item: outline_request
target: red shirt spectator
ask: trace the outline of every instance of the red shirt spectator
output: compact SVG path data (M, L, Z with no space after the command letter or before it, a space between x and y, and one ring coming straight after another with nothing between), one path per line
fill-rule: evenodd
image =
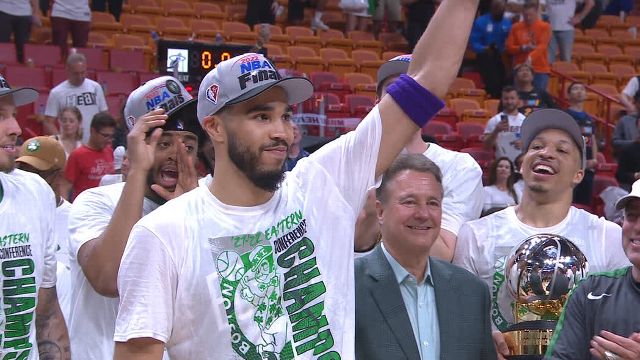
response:
M62 194L67 196L71 189L71 201L84 190L98 186L101 178L105 175L114 173L114 160L111 142L114 136L116 129L116 121L107 113L102 112L95 115L91 124L89 142L85 145L83 145L73 151L68 158L64 174L68 183Z

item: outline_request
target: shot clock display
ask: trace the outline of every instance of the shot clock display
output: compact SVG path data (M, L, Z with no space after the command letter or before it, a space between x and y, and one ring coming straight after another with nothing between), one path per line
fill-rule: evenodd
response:
M158 68L160 73L164 75L174 75L174 66L177 66L179 80L184 83L199 84L204 76L220 62L225 60L251 51L252 46L248 45L226 44L217 45L208 43L161 40L157 44Z

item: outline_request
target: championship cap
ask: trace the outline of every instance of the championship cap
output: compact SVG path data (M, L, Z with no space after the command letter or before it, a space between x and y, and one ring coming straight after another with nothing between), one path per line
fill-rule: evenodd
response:
M138 118L155 109L163 108L168 118L162 129L168 131L187 131L196 134L200 140L204 140L206 136L196 118L196 100L189 94L181 83L176 78L169 76L163 76L148 81L144 84L133 91L128 98L124 110L124 116L128 129L131 130Z
M621 198L617 201L615 206L617 210L622 210L627 204L630 200L635 199L640 199L640 180L637 180L633 183L631 192L627 195Z
M38 93L35 89L31 88L22 88L12 89L8 83L2 75L0 75L0 97L3 97L7 95L12 95L14 103L16 107L28 104L34 102L38 97Z
M408 71L409 66L412 56L411 54L405 54L394 57L381 65L377 73L377 88L379 88L384 80L391 76L397 75L404 74Z
M523 143L524 152L528 149L531 142L540 132L549 129L556 129L564 131L570 136L577 146L581 153L582 162L581 165L583 170L586 166L586 159L585 142L580 128L575 120L567 113L563 111L555 109L538 109L529 114L523 122L521 129L521 136Z
M220 63L203 78L199 89L197 107L198 118L201 124L205 117L216 113L225 106L239 103L250 99L275 86L281 87L285 90L290 105L302 102L311 97L313 93L313 86L308 79L301 77L282 78L273 64L261 54L253 53L247 53L224 61Z
M20 157L15 161L25 163L41 171L45 171L59 169L63 169L66 162L66 157L64 149L61 143L51 137L43 136L30 138L21 146Z

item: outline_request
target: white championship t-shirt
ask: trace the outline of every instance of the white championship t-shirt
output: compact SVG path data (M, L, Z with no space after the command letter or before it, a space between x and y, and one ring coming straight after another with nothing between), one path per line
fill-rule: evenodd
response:
M14 16L31 16L33 13L30 0L2 0L0 3L0 11Z
M108 110L107 104L105 98L102 88L98 83L90 79L86 78L81 86L73 86L66 80L53 88L50 93L46 104L45 115L52 117L57 118L61 109L67 106L77 106L82 115L82 123L83 135L82 142L86 144L90 134L90 125L94 115L99 112Z
M54 219L56 206L54 193L46 182L37 175L16 169L9 174L0 172L0 182L3 188L4 195L0 203L0 263L2 270L2 291L0 295L2 306L0 321L0 352L4 359L24 359L35 360L39 359L36 337L36 311L39 288L53 288L56 284L56 266L54 232Z
M69 19L77 21L82 21L87 22L91 20L91 12L88 1L81 0L83 1L73 0L54 0L51 10L51 17L57 17Z
M586 256L590 272L599 272L629 266L630 264L622 249L621 240L621 228L616 224L572 206L566 218L554 226L546 228L535 228L521 222L516 215L514 207L509 207L501 211L463 225L458 236L453 263L479 276L492 290L492 311L491 315L493 327L503 331L514 321L512 306L514 302L506 286L504 272L505 262L519 244L530 236L543 233L553 234L565 237L574 243Z
M381 133L380 114L376 106L355 130L328 144L299 162L286 176L281 186L266 203L252 207L239 207L223 204L203 185L167 203L138 222L133 228L120 267L118 286L121 301L116 326L115 341L122 342L139 337L152 337L165 343L171 360L212 359L334 359L350 360L354 358L354 229L357 216L365 201L366 190L373 185Z
M441 228L449 231L457 236L460 226L466 222L477 219L481 214L483 203L482 171L479 165L469 154L456 152L443 148L436 144L430 143L424 155L436 164L441 169L444 194L442 205L442 215Z
M513 162L515 158L523 151L516 146L516 141L520 141L520 129L524 120L526 117L522 114L518 112L517 115L508 115L507 113L509 126L508 130L498 133L496 137L495 150L496 148L496 158L507 157ZM501 112L490 119L487 123L484 133L485 136L493 132L496 127L501 121L501 115L505 114Z
M504 207L514 205L516 205L516 199L507 191L503 191L499 189L494 185L484 186L484 205L483 210L488 210L495 207Z
M56 247L57 271L56 290L58 301L68 327L70 312L71 304L70 306L71 291L69 247L69 235L68 220L71 204L61 197L61 204L56 208L55 221L55 230L54 235Z
M69 220L70 240L69 244L71 276L73 286L71 300L71 316L69 322L69 331L71 339L71 350L74 357L78 359L92 360L113 359L114 347L113 337L118 306L118 299L104 297L96 292L86 278L77 260L78 251L82 245L103 233L110 221L125 185L125 182L111 185L98 187L86 190L77 197L72 205ZM143 215L148 214L159 206L150 200L145 198L143 202Z

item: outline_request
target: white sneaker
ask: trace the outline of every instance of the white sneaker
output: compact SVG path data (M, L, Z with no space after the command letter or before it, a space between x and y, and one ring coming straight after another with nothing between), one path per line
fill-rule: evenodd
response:
M325 31L329 30L329 26L328 26L322 22L322 20L317 21L314 19L312 19L311 24L311 29L314 30L320 30Z

